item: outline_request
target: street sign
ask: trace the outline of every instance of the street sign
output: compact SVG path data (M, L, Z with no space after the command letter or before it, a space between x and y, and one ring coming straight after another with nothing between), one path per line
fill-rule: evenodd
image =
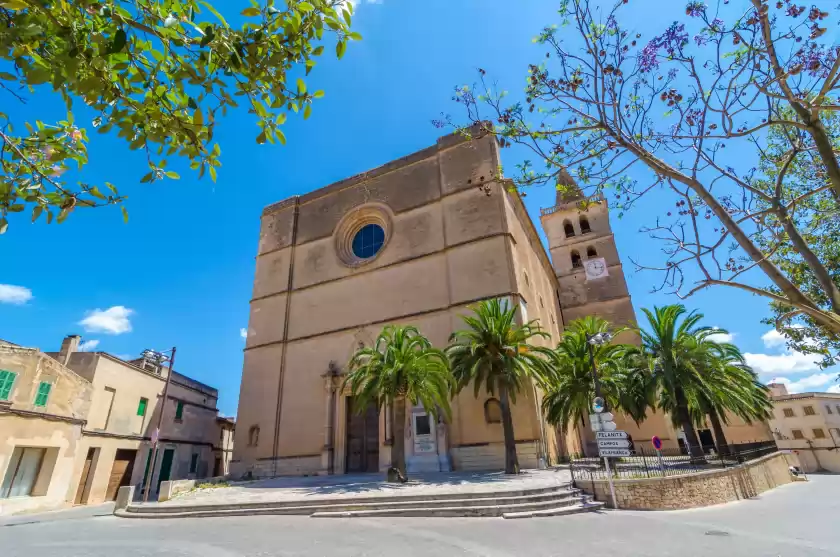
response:
M612 422L614 419L614 415L609 412L605 412L601 413L589 414L590 422Z
M613 431L600 431L596 432L596 439L600 440L603 439L627 439L628 435L625 431L615 430Z
M604 457L627 457L631 456L631 452L629 449L599 448L599 456Z
M599 449L608 448L620 448L622 449L630 447L630 441L625 439L599 439L597 442Z
M651 441L653 445L656 450L661 450L662 446L662 442L660 438L657 436L653 436Z
M600 397L595 397L593 401L593 410L597 415L603 412L605 408L604 399Z
M593 432L609 432L617 430L617 425L611 421L607 421L605 422L592 422L591 425Z

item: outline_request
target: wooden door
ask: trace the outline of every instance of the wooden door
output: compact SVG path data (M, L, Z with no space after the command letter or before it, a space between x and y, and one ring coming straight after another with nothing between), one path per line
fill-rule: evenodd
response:
M120 487L130 485L133 468L137 450L117 449L106 492L105 500L110 501L116 499L118 491Z
M159 493L160 485L163 481L168 481L170 478L172 464L174 457L174 449L165 449L163 454L157 485L157 490Z
M358 414L353 405L352 397L347 398L347 440L346 473L353 473L377 472L379 468L379 409L369 406L363 414Z
M79 505L86 504L89 493L91 468L96 449L94 448L89 448L86 457L80 477L79 483L73 504Z

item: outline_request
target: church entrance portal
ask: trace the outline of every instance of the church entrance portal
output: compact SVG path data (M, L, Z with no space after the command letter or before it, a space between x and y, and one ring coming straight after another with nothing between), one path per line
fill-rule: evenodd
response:
M357 413L352 396L346 399L347 409L347 426L346 473L370 473L379 471L379 409L370 405L363 413Z

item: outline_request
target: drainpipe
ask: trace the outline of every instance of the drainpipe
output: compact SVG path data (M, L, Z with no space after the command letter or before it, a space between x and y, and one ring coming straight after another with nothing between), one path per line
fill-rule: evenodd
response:
M279 454L279 435L281 415L283 385L284 381L289 326L290 306L292 295L296 240L298 227L299 211L299 196L295 196L294 200L292 238L291 240L290 259L286 293L287 297L285 307L285 316L280 366L278 382L275 424L272 455L273 465L273 476L277 476L277 461Z

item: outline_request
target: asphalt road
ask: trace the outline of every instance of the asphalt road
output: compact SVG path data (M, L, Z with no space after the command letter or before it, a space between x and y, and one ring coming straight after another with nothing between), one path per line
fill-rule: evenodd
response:
M130 557L337 556L474 556L507 557L562 555L567 556L590 556L600 553L613 557L664 556L792 556L840 556L840 476L813 476L811 482L786 485L755 499L698 510L666 512L603 512L563 517L520 520L486 519L314 519L306 517L258 517L164 520L120 519L105 515L109 507L81 508L55 513L0 519L0 555L18 557Z

